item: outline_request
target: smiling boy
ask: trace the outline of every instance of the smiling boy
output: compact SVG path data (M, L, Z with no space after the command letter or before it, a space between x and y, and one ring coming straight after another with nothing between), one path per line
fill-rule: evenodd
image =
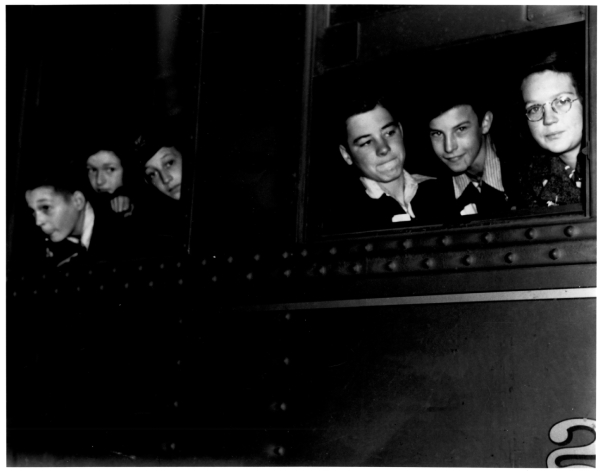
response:
M465 84L447 85L439 88L430 100L427 117L430 143L435 154L446 167L449 173L423 185L419 210L430 218L445 219L476 214L487 216L502 214L510 209L508 196L503 180L502 163L496 154L496 150L490 135L493 119L493 114L482 101L480 96L469 86Z

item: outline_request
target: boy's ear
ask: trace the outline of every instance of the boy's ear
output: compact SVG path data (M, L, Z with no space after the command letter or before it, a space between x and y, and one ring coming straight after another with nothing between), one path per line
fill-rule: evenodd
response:
M484 134L486 134L490 131L493 120L493 114L491 111L487 111L484 116L481 126L483 135Z
M72 196L71 199L74 205L77 210L81 210L85 209L86 199L84 195L81 191L75 191Z
M340 144L339 147L340 152L344 160L348 165L352 165L353 163L352 159L350 155L346 149L345 146Z

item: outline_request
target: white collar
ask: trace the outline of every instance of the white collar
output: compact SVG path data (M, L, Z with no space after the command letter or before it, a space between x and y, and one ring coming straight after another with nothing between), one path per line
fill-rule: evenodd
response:
M90 203L86 202L84 217L84 221L82 234L80 240L75 237L68 237L67 240L83 245L86 249L89 248L91 238L95 219L95 215L92 207Z
M404 202L401 201L387 191L377 182L366 177L360 177L360 180L364 186L368 196L373 199L379 199L385 194L395 199L399 203L402 208L411 218L415 218L410 202L416 194L419 183L429 179L433 179L435 178L421 175L410 175L407 171L403 169L403 190Z

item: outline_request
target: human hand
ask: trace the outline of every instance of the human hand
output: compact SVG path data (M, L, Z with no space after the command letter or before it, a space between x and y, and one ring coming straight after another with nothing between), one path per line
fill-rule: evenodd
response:
M114 197L111 201L111 207L115 212L120 213L124 213L124 218L132 214L133 208L133 204L131 204L129 197L121 195Z

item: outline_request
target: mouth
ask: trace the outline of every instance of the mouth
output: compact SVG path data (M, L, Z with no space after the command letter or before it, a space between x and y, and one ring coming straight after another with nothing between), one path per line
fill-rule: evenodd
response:
M444 159L445 161L451 163L455 163L459 161L463 156L464 155L461 155L457 156L449 157L451 156L445 156Z
M558 131L546 135L545 138L545 139L549 140L553 140L559 138L562 134L565 131Z
M390 170L398 165L398 161L397 157L392 159L387 161L388 162L381 163L377 165L377 170L382 171Z
M177 193L180 192L181 186L180 184L168 189L168 193L172 195Z

